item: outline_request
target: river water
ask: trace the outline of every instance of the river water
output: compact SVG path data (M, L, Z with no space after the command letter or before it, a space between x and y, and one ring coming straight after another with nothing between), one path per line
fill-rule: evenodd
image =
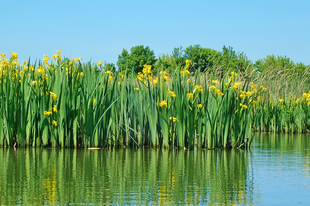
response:
M197 149L190 151L168 149L105 149L97 150L75 149L15 149L0 148L0 205L165 205L277 205L310 205L310 135L293 135L255 134L254 141L250 150L207 150Z

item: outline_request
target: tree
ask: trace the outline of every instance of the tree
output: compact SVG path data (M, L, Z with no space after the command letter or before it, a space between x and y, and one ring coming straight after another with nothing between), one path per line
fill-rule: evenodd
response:
M178 66L185 66L185 60L186 60L184 55L184 51L182 47L182 46L178 47L177 47L173 49L172 56L170 57L172 57L174 61L174 65L175 64Z
M289 58L285 56L281 56L269 55L263 59L260 59L255 62L255 66L257 70L261 73L261 75L269 73L271 73L275 75L279 75L280 74L284 75L288 75L297 79L301 77L304 78L305 72L309 73L308 69L310 68L301 63L295 63ZM276 76L274 77L277 78Z
M185 49L184 58L184 59L188 59L192 61L193 64L192 68L195 70L199 70L203 72L207 71L208 69L218 65L220 58L220 52L217 51L209 48L203 48L199 45L191 45Z
M132 73L130 72L134 72L137 73L142 71L143 67L143 65L150 65L154 66L156 62L156 58L153 51L147 46L145 47L142 45L138 46L136 46L131 48L130 55L127 50L123 49L122 53L118 57L117 65L118 67L118 71Z
M168 73L172 72L172 68L173 69L177 68L178 65L177 64L174 57L167 54L161 54L163 55L159 55L158 59L154 68L154 71L152 72L163 71L161 70L169 72Z
M248 69L251 64L251 62L243 52L241 53L236 53L238 52L234 51L232 47L227 47L223 46L221 54L221 59L220 63L221 67L222 67L227 70L228 69L238 70L238 72L244 73L248 72L246 70ZM252 69L251 67L250 70Z
M283 71L287 69L291 69L291 68L295 67L294 61L293 63L290 59L291 58L281 56L269 55L263 59L260 59L255 62L255 66L259 72L266 72L272 70L278 72Z
M181 46L173 49L172 55L164 54L160 55L156 63L155 69L159 71L163 70L169 72L167 73L175 72L175 68L176 69L180 67L182 68L186 65L185 63L184 52Z

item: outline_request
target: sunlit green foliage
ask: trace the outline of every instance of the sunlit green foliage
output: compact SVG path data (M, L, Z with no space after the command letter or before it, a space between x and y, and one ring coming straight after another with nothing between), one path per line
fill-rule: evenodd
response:
M63 58L60 50L50 59L46 54L42 62L33 65L28 62L21 64L17 61L18 55L13 52L10 59L1 54L0 65L0 145L6 146L81 147L138 146L192 148L197 147L214 148L219 147L230 148L249 147L251 142L250 130L273 132L308 132L310 128L310 96L308 78L310 72L306 72L297 80L293 74L283 72L275 73L260 72L249 76L247 72L237 73L235 69L225 70L221 66L208 72L202 72L195 68L195 61L186 58L182 64L176 64L177 57L162 56L159 62L155 67L144 64L138 73L133 72L129 73L127 69L115 72L114 64L90 63L81 63L82 58ZM200 47L196 46L194 50Z
M136 46L131 48L130 52L129 54L127 50L123 49L122 53L118 57L117 66L118 64L118 71L124 72L126 73L130 73L132 72L137 73L142 71L144 65L150 65L154 66L155 62L156 62L156 58L153 51L147 46L145 47L142 45L139 46Z

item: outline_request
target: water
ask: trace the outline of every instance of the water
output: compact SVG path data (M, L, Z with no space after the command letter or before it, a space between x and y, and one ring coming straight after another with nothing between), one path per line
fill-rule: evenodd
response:
M258 134L255 138L251 151L239 150L196 150L192 151L156 149L115 149L111 150L57 149L0 149L0 205L155 205L205 205L209 204L222 205L273 205L310 205L310 146L309 135L264 135Z

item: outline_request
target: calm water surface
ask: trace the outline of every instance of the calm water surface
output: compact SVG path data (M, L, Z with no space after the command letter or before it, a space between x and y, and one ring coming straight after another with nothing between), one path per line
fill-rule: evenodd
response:
M191 151L156 149L114 149L110 150L58 149L0 149L0 205L156 205L223 205L310 205L310 135L271 135L257 134L250 151L240 150L197 150Z

